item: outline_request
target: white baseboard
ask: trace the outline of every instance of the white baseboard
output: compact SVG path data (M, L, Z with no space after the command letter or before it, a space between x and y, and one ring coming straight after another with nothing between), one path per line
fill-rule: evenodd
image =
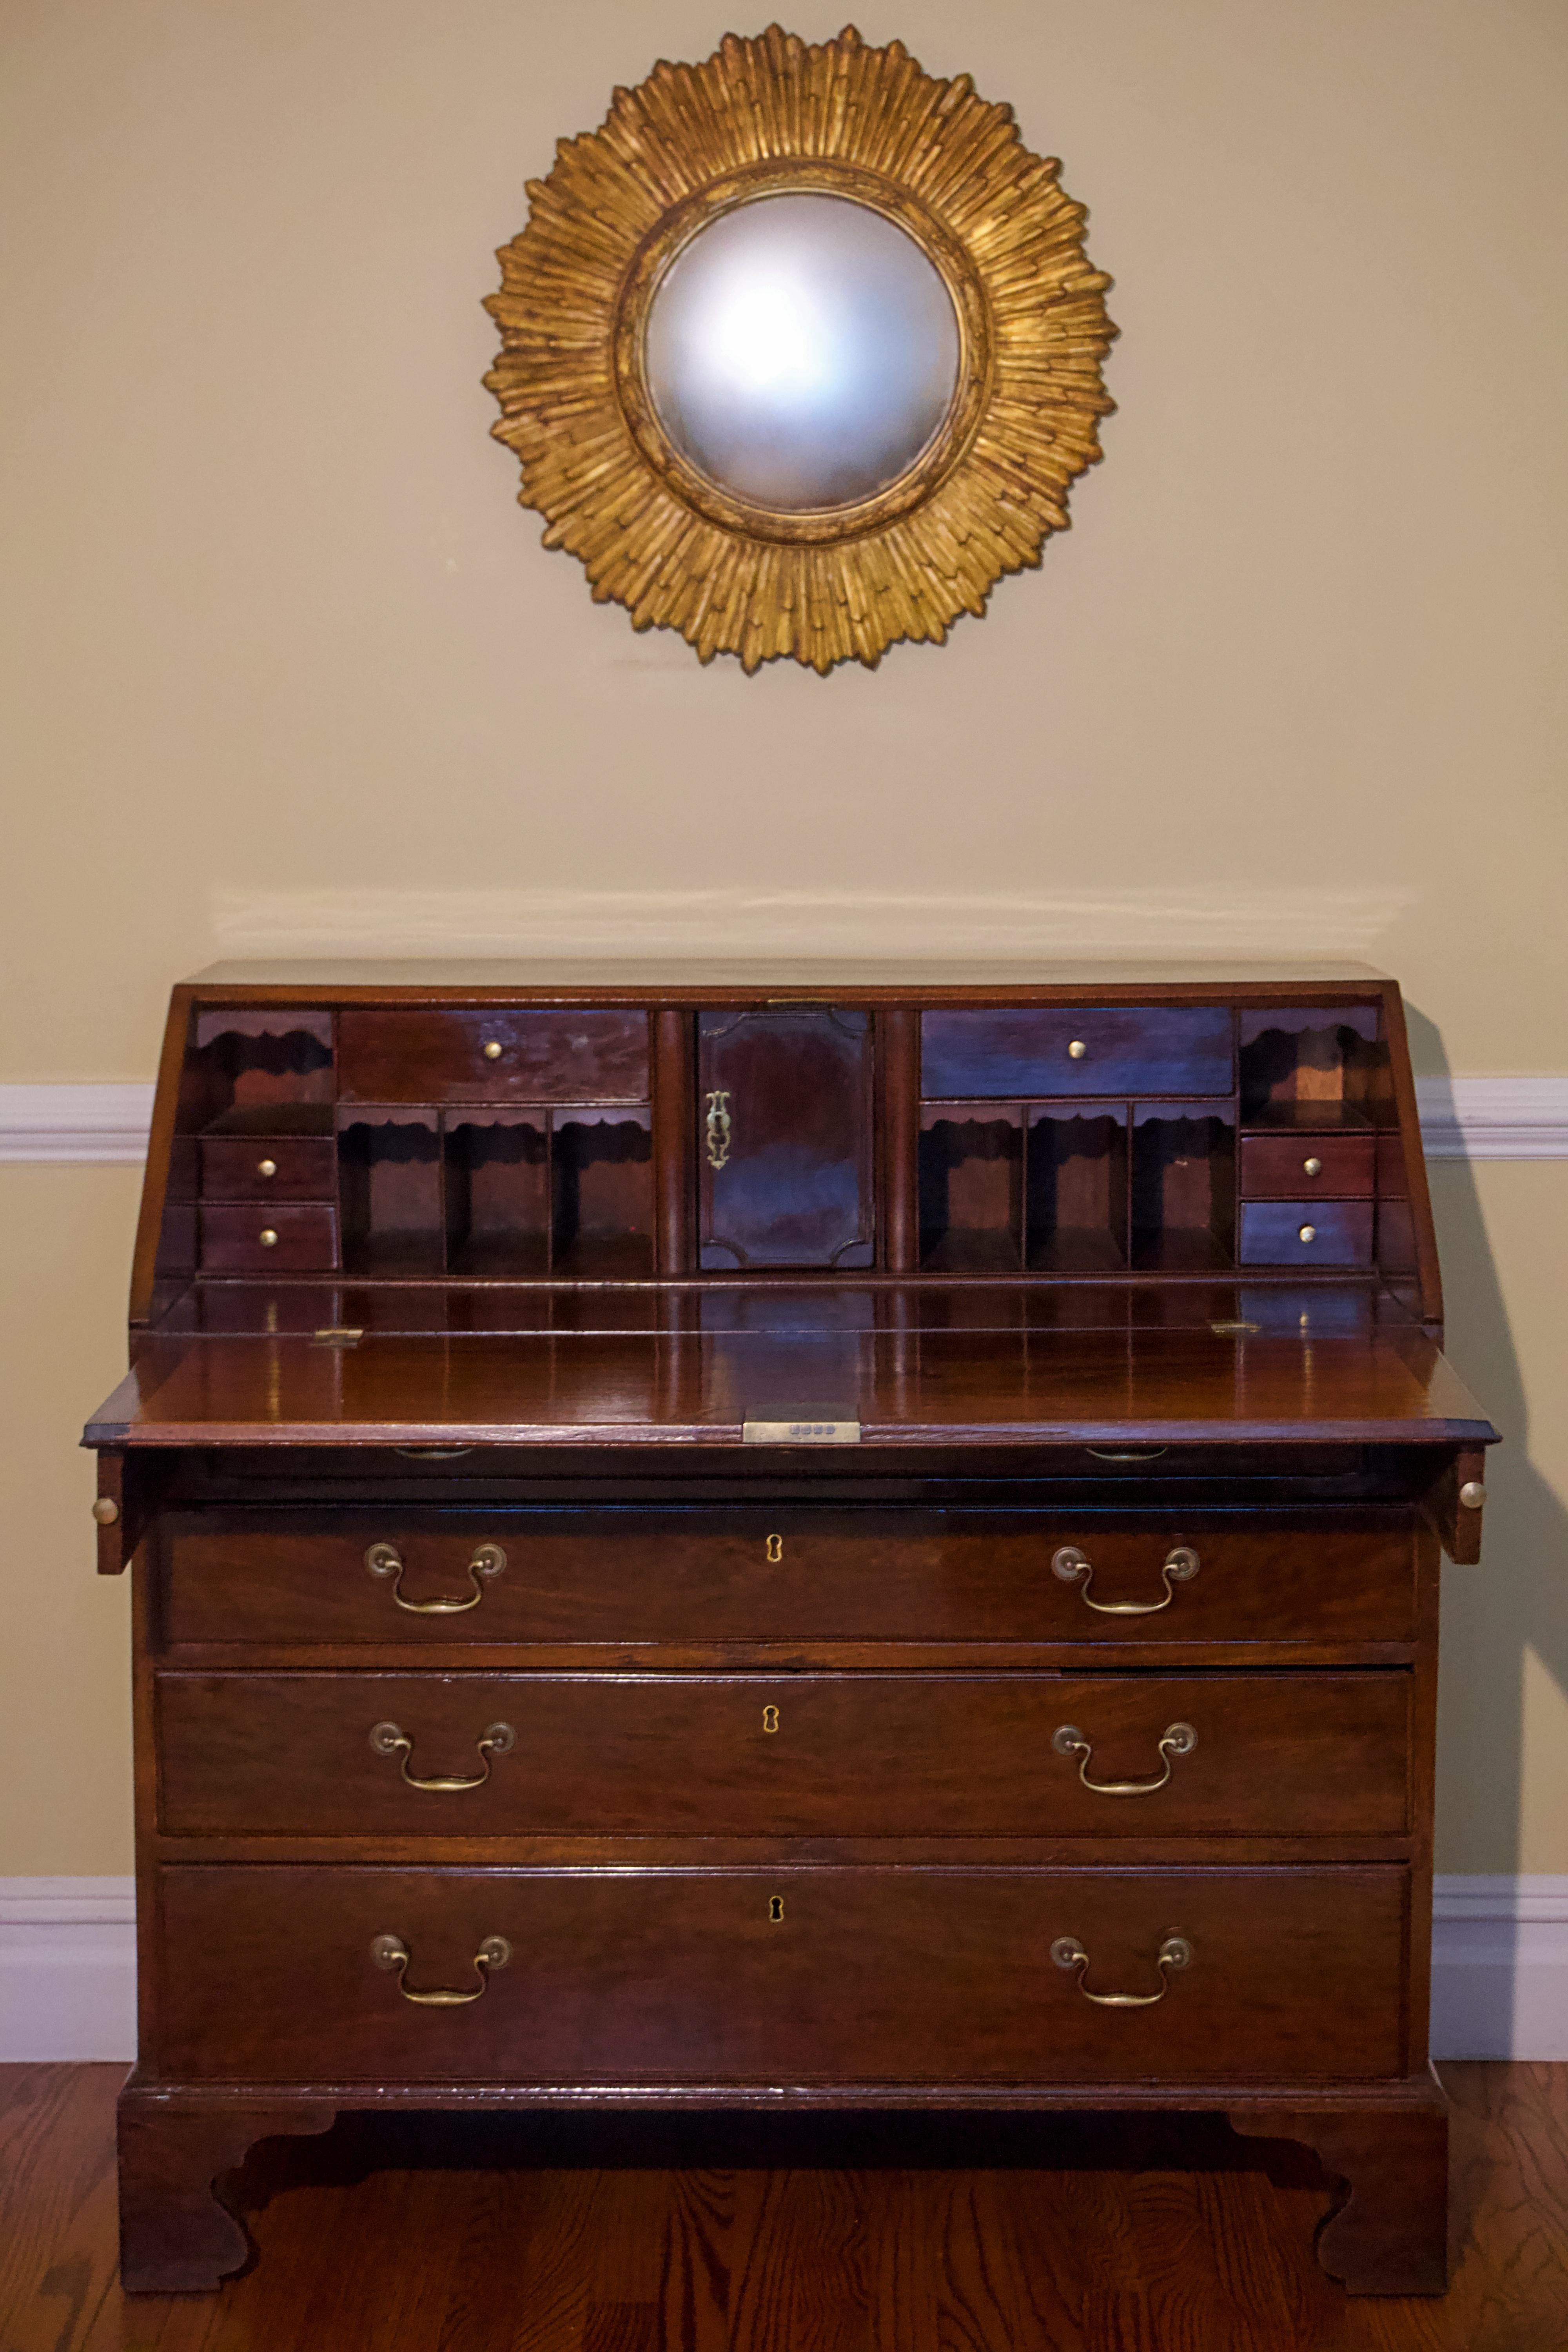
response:
M1432 2051L1435 2057L1568 2061L1568 1875L1500 1874L1440 1877L1435 1887Z
M130 1877L40 1877L0 1879L0 2061L131 2061L136 2049L134 1883Z
M1435 1890L1432 2050L1435 2058L1568 2060L1568 1874L1439 1877ZM129 1878L36 1878L0 1880L0 2061L127 2061L135 2056L134 1886Z

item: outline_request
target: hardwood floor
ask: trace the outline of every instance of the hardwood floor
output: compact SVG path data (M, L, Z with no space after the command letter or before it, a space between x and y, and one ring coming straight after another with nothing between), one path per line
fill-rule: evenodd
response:
M1562 2352L1568 2340L1568 2066L1461 2064L1443 2069L1455 2113L1456 2280L1446 2301L1349 2300L1317 2270L1310 2237L1330 2198L1305 2151L1237 2140L1219 2121L936 2123L897 2118L837 2124L520 2123L505 2118L345 2118L322 2140L272 2141L251 2154L236 2195L261 2259L215 2296L125 2299L116 2280L112 2117L118 2066L0 2067L0 2352Z

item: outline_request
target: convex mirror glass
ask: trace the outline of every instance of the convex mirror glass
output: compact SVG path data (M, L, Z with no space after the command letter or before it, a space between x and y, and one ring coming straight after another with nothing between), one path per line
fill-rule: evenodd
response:
M913 237L868 205L832 195L785 193L744 203L705 225L678 253L649 303L644 350L648 391L663 430L696 468L731 497L779 512L809 513L869 499L909 470L944 423L958 388L962 354L958 318L942 274Z

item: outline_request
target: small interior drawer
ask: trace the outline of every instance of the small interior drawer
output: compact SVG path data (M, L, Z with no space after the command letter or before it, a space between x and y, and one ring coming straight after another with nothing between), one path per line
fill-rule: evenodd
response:
M1335 1201L1300 1199L1246 1202L1241 1208L1239 1261L1244 1265L1367 1266L1373 1259L1373 1203L1370 1201Z
M1310 1194L1326 1199L1371 1197L1375 1187L1377 1138L1370 1132L1352 1135L1244 1135L1240 1148L1240 1190L1244 1198L1290 1199Z
M1044 1006L922 1013L921 1018L921 1095L927 1099L1080 1097L1157 1092L1163 1095L1226 1095L1234 1087L1231 1016L1226 1007L1134 1006L1086 1009Z
M261 1203L206 1203L202 1208L200 1224L200 1264L205 1273L237 1273L325 1272L336 1269L339 1260L337 1209L330 1202Z
M339 1018L339 1100L343 1101L442 1103L474 1101L556 1103L646 1102L649 1097L648 1020L645 1012L613 1010L502 1010L491 1012L344 1011Z
M258 1135L204 1137L201 1143L201 1181L204 1198L265 1202L272 1199L332 1201L337 1191L336 1148L331 1138Z

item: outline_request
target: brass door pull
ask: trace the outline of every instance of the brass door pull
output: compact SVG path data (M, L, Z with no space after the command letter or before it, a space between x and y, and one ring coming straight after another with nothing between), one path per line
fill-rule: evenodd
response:
M478 1545L467 1567L472 1589L471 1594L437 1596L424 1601L405 1599L400 1589L406 1566L395 1545L380 1541L370 1546L363 1556L368 1572L380 1579L395 1579L393 1597L400 1608L410 1613L433 1615L460 1613L477 1606L485 1595L480 1580L493 1579L504 1570L507 1563L505 1551L495 1542Z
M509 1753L515 1745L515 1733L509 1724L498 1721L489 1725L475 1742L484 1768L478 1775L416 1777L409 1769L415 1742L393 1721L377 1722L369 1734L369 1745L378 1756L400 1756L402 1779L410 1787L423 1791L457 1792L482 1787L490 1779L493 1757Z
M709 1163L716 1171L726 1166L730 1153L731 1122L728 1106L731 1089L711 1091L707 1094L706 1146Z
M1050 1957L1058 1968L1076 1973L1078 1990L1092 2004L1114 2008L1139 2008L1156 2004L1166 1996L1172 1972L1184 1969L1192 1962L1193 1951L1186 1938L1173 1934L1163 1941L1156 1958L1161 1979L1158 1990L1151 1994L1099 1993L1089 1990L1085 1980L1089 1964L1089 1955L1077 1937L1067 1936L1057 1938L1050 1948Z
M370 1947L371 1958L380 1969L396 1973L401 1997L416 2005L443 2009L468 2005L479 1999L485 1991L489 1973L506 1968L511 1957L511 1948L506 1937L496 1936L486 1938L479 1946L472 1962L479 1980L472 1990L435 1989L422 1991L409 1988L405 1974L411 1957L407 1945L399 1937L389 1933L375 1937Z
M1157 1791L1172 1780L1174 1758L1190 1754L1198 1743L1194 1727L1182 1721L1169 1725L1158 1742L1158 1751L1163 1760L1163 1770L1157 1777L1144 1780L1097 1781L1088 1776L1093 1748L1075 1725L1065 1724L1057 1727L1051 1741L1053 1750L1062 1757L1079 1759L1079 1777L1083 1787L1093 1792L1116 1797L1136 1796Z
M1190 1546L1176 1546L1167 1555L1160 1570L1164 1597L1151 1602L1124 1601L1108 1602L1093 1600L1089 1590L1094 1571L1092 1564L1081 1549L1069 1546L1058 1549L1052 1558L1052 1570L1060 1580L1079 1584L1083 1603L1097 1612L1122 1616L1141 1616L1158 1612L1170 1605L1174 1597L1173 1584L1189 1580L1200 1572L1200 1557Z

